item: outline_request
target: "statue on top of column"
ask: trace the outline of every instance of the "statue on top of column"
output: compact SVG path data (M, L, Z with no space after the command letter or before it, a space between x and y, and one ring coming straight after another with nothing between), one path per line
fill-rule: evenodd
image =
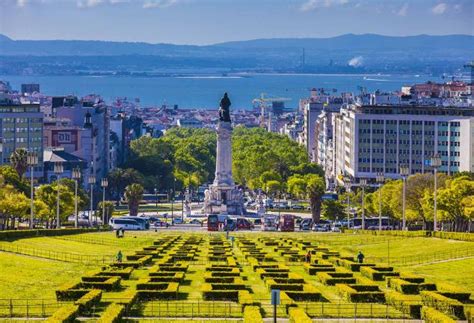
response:
M230 108L231 102L229 98L227 93L224 93L224 97L222 98L220 102L219 115L219 120L222 121L227 122L231 122L230 115Z

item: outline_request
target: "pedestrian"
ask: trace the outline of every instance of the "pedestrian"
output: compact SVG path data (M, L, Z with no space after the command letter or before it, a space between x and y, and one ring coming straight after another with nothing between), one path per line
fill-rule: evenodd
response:
M305 257L305 259L307 263L311 263L311 252L309 249Z
M357 259L359 263L363 263L364 258L366 257L364 255L360 250L357 256Z
M122 261L123 256L121 251L119 250L117 254L116 259L118 263L121 263Z
M117 229L116 232L116 238L119 238L119 229Z

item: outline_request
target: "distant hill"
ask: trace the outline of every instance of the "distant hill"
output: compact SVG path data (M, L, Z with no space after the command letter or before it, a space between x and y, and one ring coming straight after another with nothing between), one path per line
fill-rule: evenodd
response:
M4 35L0 34L0 40L3 44L0 48L0 55L30 55L45 56L68 55L113 55L169 55L186 52L190 55L194 53L198 55L204 52L215 50L219 52L233 50L261 49L278 51L284 48L314 50L374 50L382 52L389 50L437 50L446 49L474 52L474 36L466 35L458 35L436 36L424 35L400 37L386 36L371 34L365 34L361 35L349 34L328 38L281 38L226 42L212 45L200 46L164 44L155 44L140 42L83 41L73 40L13 40Z
M245 71L270 72L344 73L381 72L452 73L461 69L463 64L474 59L474 35L455 35L437 36L423 35L398 37L369 34L358 35L347 34L329 38L284 38L235 41L202 46L165 44L153 44L141 42L79 41L75 40L13 40L6 36L0 34L0 74L66 74L83 73L90 74L108 70L118 74L137 73L164 73L182 71L189 73L216 72L223 73Z

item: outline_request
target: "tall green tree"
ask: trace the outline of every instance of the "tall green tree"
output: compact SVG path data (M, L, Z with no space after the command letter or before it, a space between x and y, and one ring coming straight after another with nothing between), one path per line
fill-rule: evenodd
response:
M111 196L119 203L121 197L127 186L134 183L143 184L143 176L136 170L132 168L126 168L128 169L120 168L116 168L108 174L109 191Z
M319 223L321 214L322 197L325 192L325 183L324 179L320 176L315 174L310 174L305 176L306 186L306 191L310 201L310 207L313 220L314 223Z
M21 179L22 178L26 172L28 167L27 160L27 150L23 148L18 148L11 154L10 159L11 166L15 169Z
M74 192L71 191L69 187L64 185L59 185L56 181L55 183L42 185L36 190L35 197L45 205L46 209L44 213L46 224L48 228L53 228L56 223L57 201L58 191L59 189L60 203L60 221L62 222L66 221L68 216L72 215L74 211Z
M334 220L340 220L344 218L345 216L345 211L346 213L345 206L338 200L324 200L322 203L322 210L321 214L327 219Z
M140 202L143 198L143 196L144 190L142 185L134 183L127 186L125 190L125 197L128 203L129 208L129 212L131 216L137 216Z

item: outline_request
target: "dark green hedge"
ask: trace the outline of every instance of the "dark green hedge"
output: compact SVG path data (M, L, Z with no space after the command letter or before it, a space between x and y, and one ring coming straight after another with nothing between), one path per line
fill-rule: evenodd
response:
M100 230L96 229L78 229L73 228L69 229L48 229L26 230L20 230L0 231L0 240L13 240L17 239L34 237L41 236L54 236L69 235L85 233L92 232L96 232Z

